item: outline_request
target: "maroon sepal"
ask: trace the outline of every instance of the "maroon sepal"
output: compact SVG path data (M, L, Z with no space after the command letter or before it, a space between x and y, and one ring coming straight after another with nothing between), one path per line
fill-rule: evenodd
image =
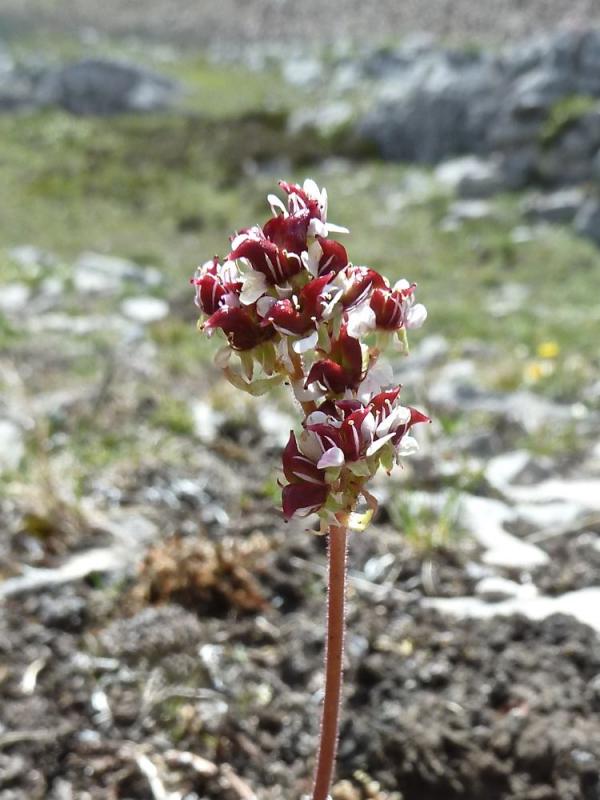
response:
M302 517L319 510L327 500L328 492L328 487L324 484L319 485L306 483L293 483L284 487L282 491L282 505L284 518L288 521L295 515L302 516Z
M210 316L203 327L205 331L210 334L213 330L219 328L223 330L227 337L232 348L242 351L251 349L275 336L275 330L272 326L264 327L257 323L245 308L223 306Z
M324 483L324 473L299 450L294 432L290 432L290 437L283 452L282 457L283 470L286 478L290 483L307 483L320 484Z

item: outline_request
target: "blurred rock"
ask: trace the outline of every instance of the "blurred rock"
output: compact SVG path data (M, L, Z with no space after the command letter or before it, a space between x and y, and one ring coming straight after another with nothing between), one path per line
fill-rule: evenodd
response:
M217 438L220 426L224 420L224 415L216 411L211 404L201 400L194 402L191 407L191 411L194 422L194 433L198 438L207 443L211 443Z
M120 291L126 281L134 282L148 286L157 286L161 281L161 275L159 271L153 268L140 266L134 262L122 258L91 252L85 252L79 256L74 266L73 280L76 290L83 293L91 293L108 294Z
M150 296L131 297L121 303L121 310L124 316L133 321L143 324L148 324L159 321L167 316L169 312L169 304L164 300Z
M299 56L287 59L283 61L282 70L284 79L292 85L300 87L309 87L320 83L322 71L322 66L319 59Z
M127 112L146 112L163 110L172 106L178 97L178 87L172 80L125 62L99 58L84 60L61 67L46 74L37 86L36 99L40 105L58 105L75 114L84 115L106 115Z
M551 424L566 424L574 419L573 407L565 405L560 405L526 390L511 392L488 391L477 382L477 369L474 361L463 359L443 366L434 376L428 389L428 399L432 406L448 412L458 412L477 411L491 413L516 424L528 433L538 431Z
M526 217L533 221L541 221L551 223L571 223L585 199L585 192L580 188L574 187L546 194L537 194L526 198L522 205L522 209Z
M490 314L496 317L502 317L519 311L524 305L530 294L530 289L522 284L506 281L497 288L489 293L486 306Z
M501 190L504 186L500 164L494 160L480 158L476 156L465 156L460 158L452 159L444 162L435 170L435 176L440 183L460 196L467 199L484 198L491 196Z
M0 418L0 474L5 471L11 471L17 469L25 453L25 446L24 437L22 429L11 420Z
M338 133L343 133L345 127L349 125L355 113L354 108L351 103L344 101L335 101L324 105L301 107L290 116L289 125L290 132L295 132L313 129L322 135L328 136Z
M493 208L489 201L481 199L467 199L453 202L449 207L447 216L441 221L441 228L448 231L455 230L460 227L462 223L470 221L477 221L489 218L492 214Z
M0 112L10 112L33 104L34 83L33 76L26 70L19 68L11 55L0 40Z
M574 219L574 224L576 232L581 235L592 240L596 244L600 245L600 201L594 198L591 198L582 205Z
M53 266L56 262L56 257L50 253L34 245L27 244L11 248L8 253L10 259L26 269L30 269L35 268L37 273L37 268Z
M367 142L371 142L385 159L435 164L442 162L436 177L463 198L483 198L505 189L519 189L531 183L558 188L586 182L598 173L598 154L600 150L600 74L593 69L600 56L600 32L580 29L521 42L500 53L449 50L433 45L412 51L396 48L375 59L373 55L363 57L355 84L362 78L373 82L369 102L363 99L357 104L356 130ZM575 193L536 199L527 211L531 218L557 222L570 222L578 211L582 198ZM591 206L582 212L576 229L598 242L598 211Z
M486 551L483 556L483 562L493 566L519 570L531 570L548 563L549 557L545 552L535 545L522 541L507 531L505 527L516 519L516 512L509 506L494 499L465 494L461 497L460 514L460 521Z
M265 404L261 404L258 411L258 423L264 434L268 444L277 448L285 446L289 438L290 432L294 427L294 420L287 414L270 405Z
M20 283L3 284L0 290L0 312L7 314L12 314L20 312L27 306L31 293L30 289L26 284Z
M459 360L446 364L435 376L429 388L428 398L431 403L449 411L461 410L465 401L470 401L477 397L480 391L477 385L476 370L474 362L469 360Z
M481 579L475 587L475 595L486 602L494 603L517 597L527 598L537 595L537 589L531 584L527 584L523 585L511 580L503 578L499 576L489 576Z
M443 52L427 52L416 57L412 63L395 68L384 83L374 106L359 123L360 134L377 145L384 158L431 163L459 154L481 152L486 130L496 112L497 100L496 95L501 86L501 75L496 63L490 58Z
M600 617L597 612L600 601L600 588L590 587L552 597L539 596L510 598L497 603L488 603L479 598L469 597L441 598L425 598L423 605L435 608L443 612L455 615L460 618L469 617L486 619L499 615L522 615L533 620L541 620L555 614L562 614L574 617L582 623L600 632Z
M553 473L553 464L548 460L536 459L528 452L524 450L517 450L501 454L490 460L485 469L485 477L494 488L503 491L511 484L531 485L545 479Z

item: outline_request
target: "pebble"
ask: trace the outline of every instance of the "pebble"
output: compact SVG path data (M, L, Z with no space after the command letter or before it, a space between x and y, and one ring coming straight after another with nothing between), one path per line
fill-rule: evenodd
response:
M0 312L11 314L22 311L26 306L30 298L31 293L30 289L26 284L20 283L13 283L9 284L4 284L0 293Z

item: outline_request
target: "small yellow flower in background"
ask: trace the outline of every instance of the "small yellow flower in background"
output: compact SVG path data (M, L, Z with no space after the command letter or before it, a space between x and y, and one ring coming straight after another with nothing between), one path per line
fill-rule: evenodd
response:
M537 354L539 358L548 359L552 359L556 358L559 354L560 350L558 343L552 340L548 340L540 343L537 348Z
M527 363L524 368L524 380L528 383L535 383L554 372L554 364L547 360L534 360Z

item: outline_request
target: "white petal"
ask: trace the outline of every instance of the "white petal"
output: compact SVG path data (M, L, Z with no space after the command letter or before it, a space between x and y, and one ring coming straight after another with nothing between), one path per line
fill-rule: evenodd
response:
M231 242L231 249L232 251L236 249L244 242L250 238L247 232L239 234L234 237Z
M321 192L321 201L322 219L326 221L328 209L328 198L327 191L324 186Z
M390 439L394 437L395 433L391 433L387 435L375 440L369 447L366 452L366 456L368 457L372 455L382 448Z
M343 465L345 461L344 452L338 447L332 447L324 453L317 463L317 468L323 469L333 467L339 467Z
M260 317L266 317L274 303L277 302L275 298L269 295L264 295L257 300L256 307L257 312Z
M268 194L267 199L270 206L272 212L274 216L277 216L279 211L283 212L284 215L287 215L287 209L281 199L276 195L272 194Z
M396 448L396 453L398 457L408 456L413 454L419 450L419 445L416 439L413 436L407 435L402 438L400 444Z
M297 440L299 449L311 462L315 463L320 459L323 454L323 448L320 437L313 431L303 430Z
M219 275L224 283L235 283L240 280L240 273L235 261L226 260L221 267L219 271Z
M316 240L308 246L308 251L303 252L302 256L304 265L309 272L315 277L318 275L319 263L323 253L322 247L319 242Z
M314 180L310 179L306 179L303 184L303 189L306 194L311 198L315 199L320 200L321 194L317 184Z
M348 314L348 320L347 331L350 336L358 339L372 330L376 327L376 317L374 312L368 303L365 303L352 309Z
M416 329L421 327L424 323L427 317L427 311L425 306L421 304L417 304L408 310L406 315L405 326L408 329Z
M333 295L331 299L324 307L321 315L322 319L326 321L330 319L332 315L336 305L341 298L343 294L342 290L337 290Z
M304 382L303 379L291 382L294 395L299 402L307 402L320 399L326 393L322 390L321 390L316 382L310 384L309 388L304 388Z
M304 338L295 341L292 346L293 350L298 354L302 354L312 349L314 349L318 341L318 333L315 329L311 334Z
M326 228L328 233L350 233L349 229L343 226L341 226L331 223L327 223Z
M238 308L240 305L240 300L238 295L234 292L229 292L221 297L221 305L225 305L231 308Z
M361 425L361 438L365 441L371 441L373 437L375 430L376 425L375 423L375 419L372 413L368 413L365 417Z
M408 408L401 406L397 406L392 411L377 427L376 432L378 436L384 436L390 431L395 431L399 425L405 424L409 422L412 414Z
M268 286L265 275L259 272L248 272L244 278L244 282L240 296L240 302L244 305L251 305L257 301L260 297L266 293Z
M328 230L328 226L320 220L316 218L311 218L308 228L308 236L314 237L319 236L327 237Z
M305 421L307 426L308 425L323 423L326 423L329 419L328 415L321 411L316 410L307 416Z
M411 284L410 284L408 280L404 279L399 279L393 286L393 290L396 291L403 291L409 288Z

